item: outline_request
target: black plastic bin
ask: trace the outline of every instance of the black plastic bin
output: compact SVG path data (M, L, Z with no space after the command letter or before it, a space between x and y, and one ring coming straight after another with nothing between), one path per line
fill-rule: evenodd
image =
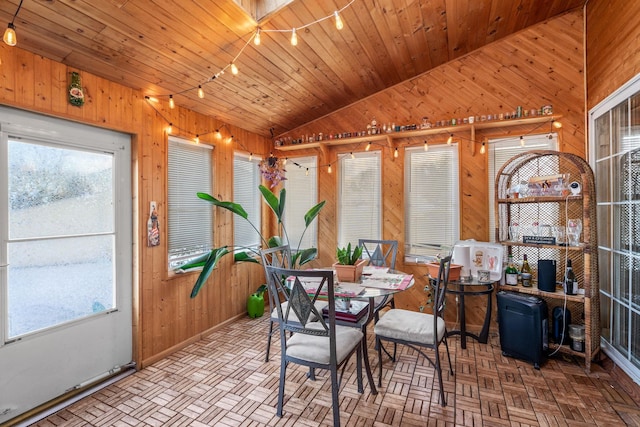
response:
M503 355L518 358L532 363L537 370L546 361L548 346L548 318L546 302L538 297L510 292L501 291L497 293L498 316L500 340Z

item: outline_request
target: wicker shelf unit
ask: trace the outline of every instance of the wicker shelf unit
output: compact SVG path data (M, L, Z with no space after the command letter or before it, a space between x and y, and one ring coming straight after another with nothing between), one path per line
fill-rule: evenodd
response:
M504 245L515 260L521 260L525 253L533 270L533 287L501 285L502 290L536 295L547 301L550 328L553 323L551 317L554 307L564 307L566 296L566 307L571 312L571 324L585 324L585 352L574 351L569 345L549 342L550 352L556 351L584 358L586 371L590 371L591 362L600 352L600 317L595 187L593 173L588 163L582 158L573 154L547 150L534 150L514 156L506 162L496 176L495 189L496 241ZM521 238L516 241L509 241L509 225L516 223L523 229L534 224L566 226L567 219L581 218L583 226L579 246L573 246L527 243L523 243ZM533 177L550 176L558 174L569 174L569 181L577 181L583 190L577 195L563 194L514 198L509 196L509 189ZM571 259L573 268L579 283L579 295L566 295L560 287L554 292L545 292L537 288L537 262L541 259L556 261L556 283L562 283L567 259Z

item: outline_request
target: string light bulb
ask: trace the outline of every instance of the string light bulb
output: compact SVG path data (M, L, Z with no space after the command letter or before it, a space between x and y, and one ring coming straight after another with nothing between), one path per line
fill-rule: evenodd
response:
M200 140L199 139L199 135L196 135L195 139L194 140L196 144L199 144Z
M394 153L394 158L398 158L399 152L398 154L398 149L396 146Z
M525 141L523 136L520 136L520 146L523 147L525 146Z
M293 46L297 46L298 42L298 40L296 32L296 28L293 28L292 30L291 41L291 45Z
M447 140L447 145L451 145L453 140L453 134L450 134L449 138Z
M371 142L368 142L367 147L366 145L365 151L369 151L371 147Z
M221 133L219 129L216 129L215 134L216 139L221 139L222 137Z
M254 39L254 45L259 46L261 43L261 38L260 31L261 31L259 27L258 27L255 34Z
M330 175L332 172L332 167L330 163L328 166L328 170L327 170Z
M168 127L167 128L167 133L170 133L168 134L172 133L172 123L169 123Z
M553 127L557 129L563 128L562 127L562 123L558 121L554 120L552 122Z
M482 145L480 150L480 154L485 154L486 152L486 148L485 143L483 140Z
M350 153L351 159L355 159L355 154L354 156L353 152Z
M428 143L425 139L424 144L424 151L427 152L429 148L428 145Z
M343 21L342 21L338 11L334 11L335 23L337 29L339 30L343 29L344 26Z
M7 29L6 29L3 37L3 41L9 46L14 46L17 44L17 40L15 31L15 27L13 23L9 23Z
M199 85L198 88L198 97L202 99L203 97L204 99L204 91L201 85Z
M249 161L251 162L253 159L253 155L251 152L249 156Z
M309 168L307 167L305 172L305 176L309 176Z
M283 161L283 166L286 166L288 160L289 159L285 157Z
M230 135L226 140L225 142L228 144L230 144L233 140L234 136L232 135Z
M236 65L234 64L236 63L231 63L230 68L231 66L231 71L233 75L237 75L238 73L238 69Z
M173 95L169 95L169 107L172 109L176 108L175 107L175 103L173 97Z

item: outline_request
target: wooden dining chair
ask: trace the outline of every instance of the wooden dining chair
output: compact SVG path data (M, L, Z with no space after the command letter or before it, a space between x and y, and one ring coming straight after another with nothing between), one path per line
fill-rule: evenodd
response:
M435 368L438 378L440 390L440 401L442 406L446 406L446 401L443 384L441 363L439 349L441 343L445 344L451 375L454 375L447 340L447 333L444 318L445 297L451 262L451 255L441 259L437 278L432 280L433 292L433 313L431 314L399 309L391 309L384 313L374 327L374 332L376 336L376 344L378 349L379 379L378 383L381 387L382 377L382 351L381 341L387 341L408 346L427 359L431 365ZM422 348L429 348L434 350L433 359L424 352Z
M281 361L277 413L282 418L286 378L286 372L289 362L309 367L309 369L324 369L329 371L331 380L333 419L333 426L340 426L339 405L338 393L345 368L351 356L355 353L359 359L357 365L361 366L363 339L364 335L358 328L336 325L336 315L334 289L334 274L332 270L293 270L267 266L267 282L270 292L275 295L283 293L288 295L288 304L275 304L279 322L281 346ZM325 318L315 305L321 295L328 301L328 310ZM311 282L317 285L317 291L309 293L303 284ZM358 382L362 381L361 372L358 368ZM317 317L318 321L309 321L313 316Z

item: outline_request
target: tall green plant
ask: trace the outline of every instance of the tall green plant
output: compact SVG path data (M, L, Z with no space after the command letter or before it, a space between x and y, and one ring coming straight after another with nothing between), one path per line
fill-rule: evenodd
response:
M248 215L244 208L239 204L228 201L221 201L206 193L197 192L197 196L215 206L228 210L246 220L258 234L264 247L274 247L283 245L282 235L286 242L290 242L288 234L282 220L284 212L286 197L286 190L282 188L278 197L265 186L260 185L259 189L266 203L274 213L278 221L278 235L266 239L257 227L249 220ZM259 251L254 248L242 247L232 247L227 245L210 250L208 254L203 255L176 269L178 272L196 268L202 268L191 293L191 298L195 298L204 284L221 258L231 252L235 252L234 258L235 262L246 262L261 263ZM303 238L309 226L318 215L325 204L325 200L310 208L304 216L305 227L292 257L292 267L304 265L317 257L317 248L311 248L299 249Z

